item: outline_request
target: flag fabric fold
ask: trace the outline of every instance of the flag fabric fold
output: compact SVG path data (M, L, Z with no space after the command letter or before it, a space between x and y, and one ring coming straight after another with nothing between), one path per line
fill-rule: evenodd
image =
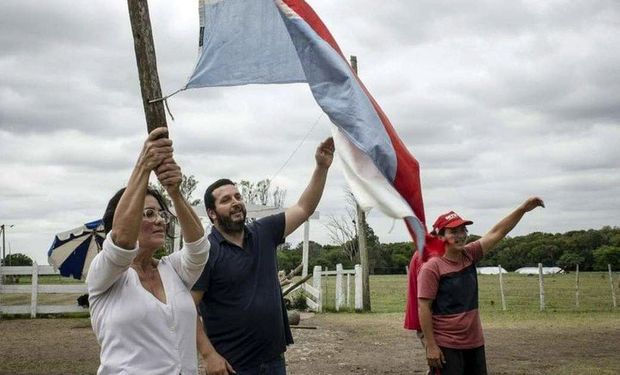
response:
M315 99L334 125L332 131L347 181L357 201L364 210L377 208L388 216L404 220L420 252L423 248L426 231L418 163L409 152L383 111L351 68L331 33L311 7L304 0L200 0L201 35L199 57L194 71L188 81L186 88L254 84L307 82Z

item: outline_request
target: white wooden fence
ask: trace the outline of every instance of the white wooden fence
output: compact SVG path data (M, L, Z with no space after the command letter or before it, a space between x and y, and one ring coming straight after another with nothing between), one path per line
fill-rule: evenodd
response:
M361 267L358 263L352 270L344 270L342 264L338 264L335 271L331 271L327 270L323 271L321 266L315 266L313 270L313 281L312 286L308 283L303 284L302 288L307 294L306 301L309 308L317 312L323 312L324 295L322 293L323 281L323 277L336 276L335 289L335 310L338 311L343 308L350 306L351 298L350 293L351 287L351 279L353 275L355 286L354 291L355 309L359 311L363 309L362 286L362 278ZM346 285L345 282L345 275L346 277Z
M83 294L87 293L87 288L85 284L45 285L40 285L38 277L41 275L60 275L50 266L39 266L35 261L33 266L9 267L0 267L0 316L3 314L29 314L33 319L39 314L52 314L63 313L84 312L89 311L85 308L81 307L76 304L72 305L42 305L38 303L39 294ZM2 294L31 294L30 304L24 305L2 305L3 299ZM33 277L31 285L17 285L3 284L2 281L5 275L23 276L25 275Z

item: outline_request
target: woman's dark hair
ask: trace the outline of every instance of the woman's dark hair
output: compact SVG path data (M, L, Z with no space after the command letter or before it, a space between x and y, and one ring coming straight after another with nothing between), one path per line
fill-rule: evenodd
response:
M126 189L126 187L119 190L109 201L104 214L103 218L104 230L106 234L110 232L112 228L113 220L116 209L121 198ZM173 217L163 196L158 191L151 188L152 187L147 187L146 194L154 197L159 203L163 210L167 212ZM169 237L173 237L168 231L167 229L167 234Z

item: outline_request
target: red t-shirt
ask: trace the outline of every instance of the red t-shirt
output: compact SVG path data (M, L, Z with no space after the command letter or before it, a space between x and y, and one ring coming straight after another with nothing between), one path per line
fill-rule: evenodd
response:
M482 250L479 240L466 245L463 251L464 255L461 261L455 262L442 257L435 257L428 260L422 267L418 276L418 298L433 300L432 311L433 332L437 345L444 347L456 349L467 349L476 348L485 344L478 309L478 289L475 265L483 256Z

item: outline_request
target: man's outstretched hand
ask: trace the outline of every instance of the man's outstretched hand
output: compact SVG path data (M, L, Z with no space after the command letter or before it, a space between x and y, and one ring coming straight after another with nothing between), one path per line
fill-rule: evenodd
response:
M521 206L525 213L531 211L537 207L545 207L544 203L542 199L538 197L529 197Z
M329 137L318 146L315 155L315 159L318 167L321 167L326 169L330 167L332 163L335 150L334 142L332 137Z

